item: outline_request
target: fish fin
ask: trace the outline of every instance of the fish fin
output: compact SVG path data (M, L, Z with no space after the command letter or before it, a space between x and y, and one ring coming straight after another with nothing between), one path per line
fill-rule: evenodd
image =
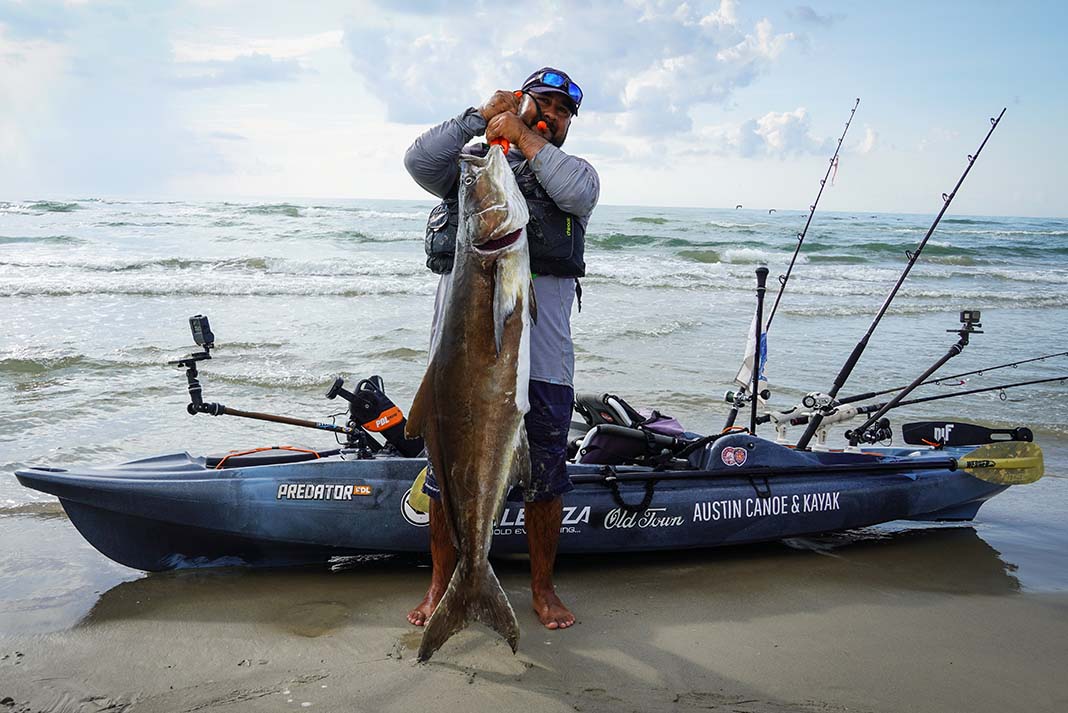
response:
M529 301L529 311L530 319L532 324L537 324L538 310L535 290L534 287L533 276L530 281L528 289Z
M515 457L512 464L511 479L512 484L521 484L525 489L529 488L531 480L531 462L529 444L526 429L522 427L519 432L519 436L517 444Z
M409 411L404 431L405 437L411 439L421 436L425 436L428 424L427 419L428 414L432 412L433 402L433 382L434 366L430 364L416 393Z
M510 471L508 482L509 490L512 486L519 485L525 490L529 489L531 480L531 463L528 440L526 431L523 427L519 432L515 448L515 452ZM508 502L505 496L498 505L495 517L495 522L500 522L503 511Z
M489 562L485 561L484 566L470 567L461 560L442 599L426 624L417 656L419 662L425 662L452 636L462 630L473 620L479 621L495 631L505 639L515 654L518 646L519 626L514 611Z
M448 472L448 464L439 446L436 428L437 421L434 417L434 401L433 397L435 368L430 364L411 406L405 426L405 434L407 438L423 437L428 460L429 468L433 470L440 494L440 499L448 529L454 545L457 543L456 529L449 500L447 479L442 474Z

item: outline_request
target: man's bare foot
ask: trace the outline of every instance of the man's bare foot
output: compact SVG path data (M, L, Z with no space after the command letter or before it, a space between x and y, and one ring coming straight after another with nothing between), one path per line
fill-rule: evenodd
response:
M426 622L434 612L444 593L431 587L421 602L407 614L407 619L412 625L419 626L425 626Z
M571 627L575 622L575 617L556 594L554 590L532 592L533 608L540 621L546 628L554 630Z

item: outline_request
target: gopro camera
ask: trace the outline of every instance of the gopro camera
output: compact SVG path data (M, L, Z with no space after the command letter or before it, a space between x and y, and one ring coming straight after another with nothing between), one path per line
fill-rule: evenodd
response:
M196 344L207 349L212 349L214 346L214 336L211 330L207 315L197 315L189 318L189 323L193 338Z
M981 314L980 310L962 310L960 313L960 322L963 324L976 324L978 327L981 319Z

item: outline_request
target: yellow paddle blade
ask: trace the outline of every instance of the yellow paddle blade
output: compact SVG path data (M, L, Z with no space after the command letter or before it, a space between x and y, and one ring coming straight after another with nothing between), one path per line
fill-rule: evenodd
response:
M958 459L958 467L979 479L992 483L1006 485L1028 484L1037 481L1044 473L1044 463L1041 448L1033 442L1017 442L1013 441L983 445Z
M430 511L430 498L423 490L423 486L425 482L428 468L424 467L420 472L413 483L408 500L409 505L418 512L427 513Z

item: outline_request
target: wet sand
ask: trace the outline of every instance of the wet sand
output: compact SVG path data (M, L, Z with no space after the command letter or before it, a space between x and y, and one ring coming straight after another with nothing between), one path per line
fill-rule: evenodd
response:
M467 710L610 711L1062 711L1068 709L1068 595L1060 585L1037 592L1022 583L1018 570L971 527L872 530L766 545L671 554L565 559L559 566L560 591L577 610L579 624L563 632L542 631L529 607L525 561L499 561L497 569L520 618L522 634L518 656L487 630L477 625L451 639L427 666L413 661L421 633L403 618L427 582L425 562L403 558L349 563L339 570L182 571L143 577L78 548L76 534L61 517L22 519L18 531L44 533L69 559L98 558L72 574L72 590L29 605L10 604L0 614L0 699L11 699L0 711L280 711L304 708L355 711Z

